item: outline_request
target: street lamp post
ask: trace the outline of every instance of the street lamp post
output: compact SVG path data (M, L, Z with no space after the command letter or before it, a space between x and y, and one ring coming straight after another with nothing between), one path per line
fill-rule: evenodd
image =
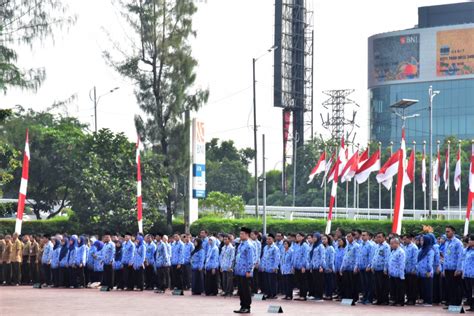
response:
M430 160L429 168L428 173L429 171L429 180L430 178L429 187L429 191L428 195L429 199L429 218L433 217L432 216L432 208L433 210L432 199L433 188L432 161L433 133L432 129L433 123L433 100L436 95L440 93L441 92L437 90L433 90L432 86L430 85L428 90L429 100L429 116L430 114L429 121L429 147L430 157L429 162Z
M252 58L252 64L253 84L252 82L253 88L253 121L254 129L253 127L254 133L254 164L255 164L254 168L255 202L255 215L258 219L259 194L258 183L258 173L257 138L257 123L256 100L256 61L267 54L271 52L277 48L275 45L270 48L263 54L256 58Z
M98 129L97 118L97 108L100 98L104 96L112 93L119 89L119 87L114 87L116 88L111 89L107 92L97 97L96 87L95 85L91 91L90 91L89 95L94 104L94 118L95 126L94 126L96 134ZM91 93L93 90L93 94L91 97Z

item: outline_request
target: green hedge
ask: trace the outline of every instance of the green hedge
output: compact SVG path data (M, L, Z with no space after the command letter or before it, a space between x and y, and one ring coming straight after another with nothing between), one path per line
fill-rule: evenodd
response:
M90 231L87 227L87 225L83 225L71 220L66 217L59 217L48 220L41 220L23 221L22 228L22 234L49 234L64 233L66 232L70 234L74 233L79 234L85 233L86 234L101 234L106 231L111 230L104 224L100 232ZM0 219L0 234L10 234L14 231L15 223L15 219ZM150 232L155 233L159 232L171 234L164 222L158 221L154 222ZM173 232L177 231L182 232L184 231L184 223L182 219L178 219L173 222ZM133 231L135 230L129 229Z
M191 230L192 235L198 234L200 230L205 229L212 233L229 232L238 233L241 226L245 226L255 230L262 231L262 220L253 218L235 219L229 219L205 217L193 223ZM324 232L326 225L326 221L318 219L302 219L290 221L286 220L267 219L267 231L274 233L280 231L286 233L295 233L299 232L310 233L317 231ZM402 233L419 233L422 229L422 225L431 225L437 235L444 232L446 225L450 225L454 226L459 234L463 234L464 225L464 221L458 220L429 220L424 221L408 220L402 222ZM391 232L392 221L388 220L383 221L375 220L334 220L332 224L332 231L341 226L346 232L355 229L367 230L371 232L376 232L381 231L387 233ZM470 232L474 232L474 220L470 224Z

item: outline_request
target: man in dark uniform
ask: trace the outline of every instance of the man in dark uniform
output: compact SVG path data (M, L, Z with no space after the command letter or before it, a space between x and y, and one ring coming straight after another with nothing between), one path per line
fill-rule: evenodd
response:
M250 313L251 303L251 297L250 280L252 279L253 275L255 261L254 256L254 251L248 240L251 232L250 228L242 227L240 231L240 243L237 249L235 261L234 274L236 277L238 285L238 290L241 308L239 310L235 310L234 313L245 314Z

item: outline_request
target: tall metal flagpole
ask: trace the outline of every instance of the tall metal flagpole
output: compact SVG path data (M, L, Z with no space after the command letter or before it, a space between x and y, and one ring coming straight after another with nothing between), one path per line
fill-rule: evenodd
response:
M369 176L367 179L367 211L370 212L370 173ZM368 157L370 158L370 143L369 141L367 149L368 153Z
M263 234L266 235L267 233L267 221L266 202L266 178L265 159L266 159L265 154L265 134L262 134L262 169L263 189Z
M461 200L462 202L461 197L461 186L462 188L461 184L458 190L459 192L458 191L459 197L459 218L461 221L462 217L462 211ZM461 151L461 142L463 141L459 140L458 143L458 148L460 154ZM460 158L458 159L461 159L461 155Z
M445 164L446 172L446 176L447 184L446 182L447 196L447 205L448 219L451 219L450 204L450 179L449 181L450 174L449 170L450 162L450 140L447 141L448 144L447 155L445 158L446 159Z
M393 189L393 182L390 188L390 219L392 219L393 200L392 187ZM390 142L390 148L389 146L390 152L390 157L391 157L393 149L393 141ZM393 177L392 178L393 180Z
M415 182L416 176L415 178L416 172L416 141L413 141L413 151L415 156L413 170L414 170L413 181L413 211L415 211L416 201L415 195L416 189Z
M437 187L438 192L437 197L437 212L436 216L439 220L439 205L440 199L439 188L438 184L436 184L438 188ZM440 165L439 167L440 161L438 161L438 170L434 171L438 173L438 179L440 175L439 173L440 167ZM440 142L438 139L437 144L437 153L439 153ZM439 181L441 180L437 179L438 182L441 182Z
M433 145L433 132L432 128L433 124L433 100L436 95L440 93L440 91L434 91L432 86L429 86L428 92L429 98L429 126L429 163L429 195L428 193L429 199L429 216L431 220L432 214L433 204L432 206L433 198L433 182L432 167L433 155L432 151Z
M357 214L356 218L357 220L357 218L359 214L359 213L356 203L356 195L357 191L355 178L353 180L353 205L356 210L356 216ZM358 150L358 147L355 147L355 150ZM355 151L354 152L355 154Z
M379 220L381 217L381 183L378 183L378 192L379 198L378 196L379 200ZM378 146L380 154L380 160L382 159L381 154L381 142L378 142Z
M324 177L323 182L324 180L324 208L323 206L324 212L324 218L326 218L326 203L327 187L327 176L325 173ZM324 152L326 158L326 147L324 147ZM325 163L328 164L330 160Z
M426 187L426 171L425 169L424 181L425 188L423 192L424 198L424 214L426 220L426 213L427 207L426 209L427 204ZM425 158L425 162L424 163L425 168L426 168L426 141L423 141L423 154ZM423 166L422 167L423 169Z

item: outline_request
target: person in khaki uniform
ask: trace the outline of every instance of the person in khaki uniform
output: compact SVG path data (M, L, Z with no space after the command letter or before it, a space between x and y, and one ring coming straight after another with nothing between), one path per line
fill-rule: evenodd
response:
M37 259L39 250L39 244L36 236L31 236L30 244L29 257L29 262L30 282L33 283L39 283L39 274L38 263Z
M11 263L10 259L11 253L12 248L11 237L10 235L6 235L5 238L5 247L3 251L2 258L2 267L4 280L4 284L7 285L11 285Z
M31 246L30 236L25 234L22 238L23 246L22 250L21 279L21 284L30 284L31 280L31 275L29 265L30 263L29 258Z
M3 270L3 252L5 248L6 244L5 245L5 240L3 235L0 235L0 285L2 285L4 281Z
M21 267L22 259L23 243L19 240L18 235L18 233L14 233L12 236L12 244L10 258L11 271L12 281L13 285L19 285L21 282Z

